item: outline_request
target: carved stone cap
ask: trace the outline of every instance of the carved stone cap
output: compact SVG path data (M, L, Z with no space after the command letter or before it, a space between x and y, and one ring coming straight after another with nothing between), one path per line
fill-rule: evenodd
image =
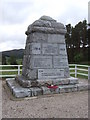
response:
M48 16L42 16L42 17L34 22L30 25L28 27L27 32L26 30L25 34L28 35L33 32L41 32L45 33L58 34L65 34L66 32L64 25L62 23L58 22L52 18Z

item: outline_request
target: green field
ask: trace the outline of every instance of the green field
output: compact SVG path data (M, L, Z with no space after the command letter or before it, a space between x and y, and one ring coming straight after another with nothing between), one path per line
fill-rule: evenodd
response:
M88 79L88 76L81 75L77 74L77 78ZM88 74L88 71L77 70L77 73ZM88 67L84 67L80 66L76 68L88 70ZM73 72L75 73L75 70L70 70L70 73ZM71 74L72 77L75 77L75 74ZM72 66L69 68L75 68L75 65L74 67Z
M81 75L77 74L77 78L88 79L88 76ZM77 70L77 72L85 74L88 74L88 72L84 72L84 71ZM75 72L75 70L70 70L70 74L72 72ZM71 74L70 76L75 77L75 74Z
M5 75L17 75L18 73L17 69L18 71L18 67L16 66L5 66L1 68L0 66L0 71L2 69L2 73L0 74ZM17 70L15 71L8 71L10 70ZM20 66L20 69L22 69L22 66ZM9 70L7 71L3 71L4 70ZM21 74L22 74L21 70L20 73Z

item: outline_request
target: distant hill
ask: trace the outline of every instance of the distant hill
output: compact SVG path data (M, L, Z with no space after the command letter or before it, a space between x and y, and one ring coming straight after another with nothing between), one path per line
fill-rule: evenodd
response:
M25 49L13 49L15 50L3 51L2 54L3 55L6 57L10 57L13 56L19 59L23 58L24 50Z

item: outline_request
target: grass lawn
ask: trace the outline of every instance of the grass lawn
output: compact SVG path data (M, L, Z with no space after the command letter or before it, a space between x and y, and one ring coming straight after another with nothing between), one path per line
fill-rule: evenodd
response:
M88 79L88 76L84 76L84 75L77 74L77 78ZM88 71L77 70L77 73L88 74ZM76 68L80 69L83 69L88 70L88 67L87 67L80 66ZM75 73L75 70L70 70L70 73L73 72ZM75 74L71 74L72 77L75 77ZM70 66L70 68L75 68L75 66Z

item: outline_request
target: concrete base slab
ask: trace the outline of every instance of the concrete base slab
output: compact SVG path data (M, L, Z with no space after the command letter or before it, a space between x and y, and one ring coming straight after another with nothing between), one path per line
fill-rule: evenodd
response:
M35 96L44 95L55 94L66 93L71 92L75 92L85 90L90 90L90 86L87 84L82 83L84 82L78 83L78 81L76 85L74 81L74 84L69 84L65 85L66 84L57 85L59 86L55 89L51 88L46 87L48 86L33 87L25 88L20 85L19 84L14 78L8 78L10 79L6 79L6 82L12 93L16 98L32 97ZM70 83L70 81L68 82Z
M42 95L43 93L41 88L35 87L31 87L30 89L32 92L32 97L35 96Z
M85 90L90 89L88 85L86 84L78 84L77 87L78 91L82 91Z
M59 86L60 92L61 93L74 92L78 91L77 90L77 85L66 85L62 86Z

